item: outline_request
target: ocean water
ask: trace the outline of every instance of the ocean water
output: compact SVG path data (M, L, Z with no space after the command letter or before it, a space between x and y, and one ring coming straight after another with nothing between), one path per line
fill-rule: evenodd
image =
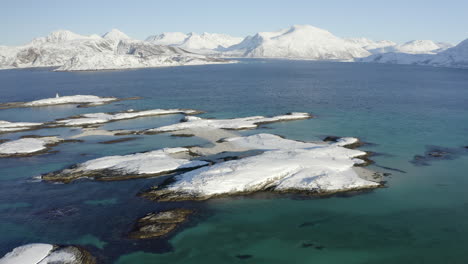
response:
M0 120L17 121L47 121L87 112L106 112L130 109L171 108L193 108L208 111L202 116L222 118L256 115L271 115L297 111L313 113L316 119L270 124L257 129L240 132L246 134L263 132L279 134L296 140L317 140L329 135L358 137L369 144L361 149L374 152L372 169L388 173L386 188L363 193L344 194L325 198L266 194L210 200L205 202L157 203L138 197L138 193L163 180L159 178L112 182L97 182L82 180L69 184L53 184L34 180L35 176L91 159L108 155L119 155L167 147L206 144L203 139L174 137L164 134L141 136L136 140L109 145L97 144L112 138L101 136L86 137L81 143L65 143L53 149L60 152L33 157L0 159L0 256L22 244L36 242L81 245L94 254L101 263L402 263L467 263L468 229L468 152L462 148L468 145L468 70L398 65L269 60L243 60L240 64L78 73L52 72L44 69L0 71L0 102L25 101L56 95L87 94L124 97L143 96L143 100L125 101L92 108L65 106L0 110ZM143 241L128 240L126 236L136 219L149 212L179 207L193 208L198 212L190 221L168 237ZM104 125L105 129L143 129L178 122L180 114L115 122ZM456 149L458 154L452 159L430 161L429 166L418 166L410 162L415 155L422 155L432 146ZM0 139L14 139L24 135L60 135L68 137L80 133L79 129L58 128L0 135Z

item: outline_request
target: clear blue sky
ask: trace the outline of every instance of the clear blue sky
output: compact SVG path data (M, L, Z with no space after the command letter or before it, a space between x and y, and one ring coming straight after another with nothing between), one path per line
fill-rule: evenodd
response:
M59 29L67 29L81 34L104 33L113 28L117 28L134 38L143 39L152 34L171 31L225 33L237 36L243 36L262 31L273 31L295 24L309 24L326 29L341 37L368 37L376 40L387 39L400 42L416 39L429 39L457 43L468 37L468 0L395 0L391 1L375 0L324 0L320 1L310 0L234 0L228 1L216 0L180 0L176 1L166 0L129 0L125 1L95 0L0 0L0 45L13 45L25 43L36 37L46 35L50 32Z

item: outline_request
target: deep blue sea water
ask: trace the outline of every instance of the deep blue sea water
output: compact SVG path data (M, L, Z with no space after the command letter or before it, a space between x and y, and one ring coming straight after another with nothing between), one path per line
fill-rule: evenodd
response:
M467 263L468 229L468 157L461 147L468 145L468 70L401 65L269 60L243 60L240 64L96 72L52 72L45 69L0 71L0 102L27 101L56 95L89 94L120 97L143 96L142 100L124 101L98 107L80 108L65 106L0 110L0 120L17 121L48 121L82 113L158 108L193 108L208 111L202 116L223 118L256 115L271 115L297 111L313 113L316 119L270 124L257 130L242 131L243 135L261 132L273 133L300 140L318 140L327 135L354 136L372 144L362 148L376 153L372 169L393 174L386 178L388 187L370 192L317 199L298 196L260 195L212 200L206 202L156 203L137 197L139 192L163 180L159 178L112 182L77 181L71 184L52 184L33 180L34 176L102 156L119 155L162 148L206 143L203 139L171 137L165 134L141 136L137 140L108 145L96 144L111 138L102 136L85 137L84 142L63 144L55 148L59 152L35 157L0 159L0 256L22 244L36 242L82 245L96 255L102 263L374 263ZM147 213L181 206L196 209L198 213L189 223L167 238L138 241L129 240L125 236L136 219ZM173 115L115 122L104 125L106 129L143 129L177 122L182 116ZM451 160L432 161L429 166L417 166L410 162L415 155L422 155L430 145L458 149L461 154ZM58 128L0 135L0 139L14 139L24 135L56 135L69 136L79 133L79 129ZM58 217L57 210L65 213Z

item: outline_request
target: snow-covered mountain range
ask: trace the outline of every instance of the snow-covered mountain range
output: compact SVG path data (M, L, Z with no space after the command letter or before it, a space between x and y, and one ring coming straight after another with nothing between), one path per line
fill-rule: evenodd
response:
M360 59L357 61L366 62L384 63L401 64L413 64L434 66L449 67L468 68L468 39L455 46L447 49L443 48L435 52L422 53L414 53L392 52L380 54L375 54L365 58Z
M150 36L143 41L133 39L116 29L112 30L101 36L95 34L86 36L63 30L53 32L47 36L34 39L29 43L19 46L0 46L0 69L35 67L53 67L62 71L116 69L207 64L233 62L219 58L245 57L250 58L275 58L321 60L353 61L366 62L429 65L453 67L468 67L468 39L455 47L450 44L428 40L415 40L400 44L388 40L376 41L365 38L342 38L334 35L328 31L308 25L295 25L288 28L273 32L261 32L244 38L234 37L225 34L205 33L200 34L194 33L168 32Z
M159 35L154 35L147 38L146 41L156 44L161 45L168 45L182 48L187 50L194 51L201 53L212 53L220 49L226 48L241 42L244 38L230 36L225 34L207 33L206 32L201 34L194 33L190 33L186 34L179 32L173 32L171 33L163 33Z
M54 67L59 71L96 70L137 68L148 67L174 66L207 64L228 63L228 61L197 54L175 47L155 44L144 41L134 40L118 30L114 29L102 36L94 35L86 36L63 30L53 32L45 37L37 38L25 45L13 47L0 46L0 68Z

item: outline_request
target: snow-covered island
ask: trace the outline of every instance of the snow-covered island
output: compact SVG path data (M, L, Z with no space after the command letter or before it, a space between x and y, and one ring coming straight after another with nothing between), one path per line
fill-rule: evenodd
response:
M52 127L57 126L81 126L96 125L115 121L131 119L142 117L156 116L174 114L178 114L193 115L202 113L204 112L196 110L188 109L153 109L149 110L145 110L141 111L129 110L120 112L112 113L90 113L76 116L64 119L57 120L48 124L46 125Z
M0 121L0 133L9 133L21 131L50 128L61 127L68 127L72 126L77 127L81 127L98 126L110 122L115 122L115 121L132 119L144 117L167 115L173 114L194 115L203 113L203 111L188 109L154 109L137 111L130 109L125 111L109 113L92 113L84 114L42 123L28 122L18 122ZM113 133L109 131L109 135L115 135L115 133L132 133L132 131L117 131Z
M6 133L22 131L37 129L41 127L44 123L32 122L12 122L1 120L0 121L0 133Z
M54 136L45 136L43 137L27 137L16 140L10 141L5 142L0 144L0 158L9 157L16 157L29 156L41 154L48 151L52 147L61 143L65 141L64 139Z
M219 144L229 144L230 148L222 148L212 147L219 150L209 153L214 154L220 151L235 151L260 150L261 154L223 162L193 170L176 176L169 184L155 187L142 195L152 200L163 201L194 200L204 200L218 196L248 194L261 191L284 192L302 192L321 195L345 191L377 188L381 186L382 175L357 166L365 165L366 161L360 158L366 156L367 152L346 148L346 146L357 143L356 138L346 138L340 139L335 142L303 142L286 139L272 134L258 134L253 136L229 138Z
M313 117L310 113L304 113L294 112L288 114L270 117L261 116L257 116L228 119L208 119L192 116L187 116L182 120L183 122L175 124L147 130L141 132L147 134L169 132L191 129L225 129L230 130L253 129L258 127L259 125L264 124L277 122L298 120L309 119Z
M97 106L106 104L118 101L139 99L139 97L124 98L108 97L103 97L92 95L81 95L61 96L57 93L55 97L36 100L28 102L16 102L0 103L0 109L17 108L32 107L51 106L69 104L75 104L80 107L84 107Z
M103 181L122 180L136 178L143 178L152 177L195 168L207 165L209 162L198 160L190 160L189 149L185 148L167 148L164 149L121 156L108 156L88 161L63 170L42 175L41 178L48 181L68 183L79 178L91 178Z
M56 263L65 264L96 264L96 259L88 252L80 247L72 246L62 246L49 244L36 243L32 244L28 244L21 246L15 248L0 259L0 264L52 264Z

